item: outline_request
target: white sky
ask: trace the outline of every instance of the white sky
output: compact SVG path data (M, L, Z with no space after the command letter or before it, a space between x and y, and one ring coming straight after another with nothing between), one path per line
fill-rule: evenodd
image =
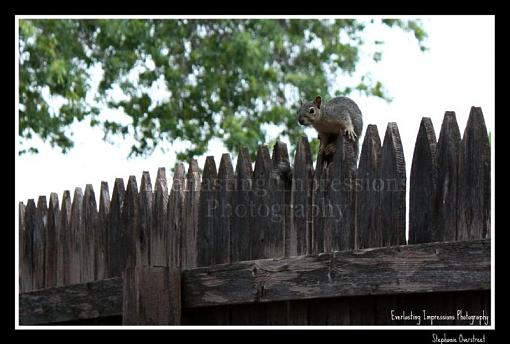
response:
M495 141L494 120L495 86L495 16L435 16L423 18L425 29L429 36L425 44L431 49L424 53L420 51L414 37L399 30L372 30L368 35L384 39L383 58L378 64L366 59L358 65L359 74L370 72L374 79L382 81L393 100L390 104L374 98L360 97L357 93L351 96L359 105L364 117L364 132L368 124L377 124L382 141L387 122L397 122L404 147L408 180L414 146L422 116L431 117L438 138L444 111L455 111L460 129L463 134L471 106L482 106L487 128L491 133L493 146ZM101 181L107 181L112 193L114 179L121 176L127 184L128 175L136 175L139 186L142 172L149 171L153 183L158 167L166 167L169 178L169 168L175 164L175 154L171 151L162 154L158 149L150 157L127 159L131 143L118 137L116 146L102 141L102 130L90 128L87 122L72 125L76 146L66 155L48 145L37 145L40 154L16 157L16 200L26 203L27 199L45 195L49 199L50 192L56 192L60 199L64 190L70 190L72 196L75 186L83 187L88 183L93 184L97 199ZM214 155L218 167L221 154L227 152L219 140L212 140L210 144L208 153L197 160L202 167L206 156ZM309 138L316 137L311 129L308 133Z

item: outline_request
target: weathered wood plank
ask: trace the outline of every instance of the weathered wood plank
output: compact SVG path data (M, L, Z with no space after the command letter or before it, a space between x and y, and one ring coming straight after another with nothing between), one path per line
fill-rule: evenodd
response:
M32 237L33 227L35 224L36 205L33 199L29 199L25 208L24 207L23 222L23 230L21 233L22 238L20 238L20 258L19 256L20 264L19 270L20 280L20 292L26 292L32 290L33 269L32 266Z
M70 235L69 246L69 284L76 284L81 282L80 278L81 268L81 239L80 241L82 226L82 217L83 197L82 188L76 187L74 192L72 205L69 237Z
M121 276L121 243L122 217L122 211L125 194L124 182L122 178L116 178L115 181L110 206L110 210L108 218L109 222L108 232L106 237L107 239L107 277Z
M464 133L461 144L459 164L458 207L457 236L457 240L467 240L485 238L490 236L490 158L490 147L489 140L481 108L477 107L472 107Z
M70 191L67 190L63 193L61 209L61 222L60 231L58 236L59 244L57 247L57 287L71 284L69 278L70 274L71 236L71 219L72 205Z
M248 243L249 241L248 259L255 259L270 258L269 254L273 254L277 244L275 240L277 236L272 237L273 205L273 197L272 193L274 186L274 175L273 166L267 145L260 145L257 151L253 173L251 173L251 166L246 166L249 162L249 158L242 157L244 161L240 162L245 166L237 166L244 169L243 173L245 177L252 176L251 191L248 204L249 230ZM271 306L262 307L254 304L231 307L231 323L235 325L261 325L274 324L277 317L285 319L282 308ZM231 232L235 232L240 242L246 238L241 237L238 231L244 231L244 229L233 228ZM283 256L283 234L280 241L281 251L280 257ZM244 192L251 186L244 180L248 187L243 189L238 196L243 196ZM239 252L242 256L246 257L248 252Z
M226 264L230 263L231 250L230 241L232 210L232 206L231 199L235 180L233 168L229 154L222 154L218 171L217 182L216 199L218 203L214 212L213 243L213 264ZM226 325L230 325L230 307L218 307L218 311L208 312L216 318L208 324Z
M215 240L214 235L214 228L217 206L218 208L217 189L217 171L215 161L213 156L208 156L205 161L202 178L200 192L198 218L197 241L197 266L207 266L214 265L214 258L215 254L214 249L214 244Z
M409 244L455 240L456 224L457 171L458 151L460 136L454 112L446 112L442 125L439 140L436 145L434 129L430 119L423 118L416 143L411 172L410 189L410 221ZM435 311L439 314L455 314L454 296L448 293L433 293L431 294L402 296L401 301L411 309L424 309L428 312ZM453 324L453 321L443 321L442 324Z
M60 211L58 197L57 193L51 193L48 210L47 229L45 233L45 267L46 271L45 276L45 287L49 288L57 286L57 248L60 244L58 241L58 237L60 230L61 221L60 216Z
M353 248L355 227L355 204L354 183L356 179L356 147L343 135L339 135L335 142L336 150L330 162L322 159L320 153L315 172L315 189L313 203L314 208L313 225L313 247L312 252L316 253Z
M250 215L250 209L252 209L251 197L252 187L252 166L248 149L243 147L240 151L238 156L235 175L235 191L233 197L233 211L234 215L232 219L231 230L231 262L245 261L250 259L251 255L251 226L253 222ZM257 323L261 323L263 321L256 321L255 317L262 314L255 312L255 305L230 306L231 320L231 325L245 325Z
M312 226L312 241L311 254L317 254L325 252L324 242L325 238L324 228L325 218L321 213L321 210L324 206L326 191L326 185L325 180L327 172L327 161L323 160L323 155L319 153L316 161L316 165L313 177L312 206L312 212L311 216Z
M471 290L488 290L490 286L490 239L480 240L421 244L335 252L318 255L242 262L226 265L189 270L183 272L183 297L184 307L198 307L245 303L259 303L300 299L352 296Z
M234 215L232 212L232 197L235 181L233 168L229 154L222 154L218 171L217 188L217 198L218 204L215 211L215 220L213 236L214 240L214 264L221 264L230 263L231 251L230 239L231 229L231 220Z
M197 266L197 242L198 220L199 201L200 195L201 178L198 165L196 160L192 159L189 164L188 171L186 177L184 223L183 221L181 255L182 259L181 268L191 268Z
M356 213L356 233L355 248L370 248L382 246L382 228L380 214L381 192L382 188L380 176L381 152L381 142L376 125L368 125L365 136L360 157L357 176Z
M230 196L232 192L234 177L233 168L228 154L223 154L221 160L217 176L213 157L208 157L205 164L202 180L201 195L201 204L199 222L199 232L205 234L201 229L207 229L210 236L209 243L206 237L199 236L198 240L199 258L199 266L208 266L218 264L230 263L230 224L231 212ZM213 307L215 308L205 310L201 309L192 310L188 310L186 314L193 324L210 325L230 325L230 311L229 307ZM203 250L202 254L199 250Z
M348 250L354 248L355 225L355 185L357 170L357 161L356 144L344 135L340 135L336 144L337 146L335 155L332 162L328 167L330 171L330 191L329 204L333 207L332 216L327 217L332 228L331 231L331 244L325 244L325 248L331 247L332 250Z
M299 141L296 150L294 162L294 169L292 182L291 218L289 252L290 256L302 255L311 253L312 233L311 213L312 205L313 179L313 166L310 146L307 137L303 136Z
M313 206L318 208L318 214L314 218L314 233L323 233L315 238L319 240L322 235L322 243L323 252L329 252L333 250L346 250L354 248L355 232L355 214L356 210L355 203L356 161L357 154L356 145L344 135L339 135L335 140L336 149L331 161L326 162L318 161L316 171L323 171L317 174L320 175L318 186L319 190L314 194L318 196L314 201ZM328 304L314 302L310 304L311 323L317 323L318 320L312 317L316 314L325 314L325 319L335 319L339 324L350 323L350 304L348 300L331 300Z
M108 182L102 181L101 183L98 218L98 227L96 231L95 242L95 280L101 280L107 278L107 261L108 251L107 240L109 225L110 196L109 193Z
M406 175L404 154L397 124L391 121L387 126L381 154L381 177L384 183L384 188L382 194L381 213L383 233L383 246L401 245L406 243L405 236L406 212Z
M167 230L168 266L171 267L180 268L184 258L182 257L181 242L182 241L182 248L185 244L182 238L184 230L185 219L184 215L185 207L186 185L185 168L182 163L176 163L171 190L170 193L168 202L167 219Z
M228 246L222 248L222 231L227 231L228 236L228 228L220 228L221 224L221 211L219 208L219 185L218 174L215 161L213 156L208 156L205 161L203 171L200 192L198 217L197 240L196 244L197 254L197 266L211 266L216 264L216 257L229 256ZM229 313L228 308L224 308L201 310L203 309L189 310L183 314L186 323L197 325L229 325ZM216 250L224 250L222 252Z
M271 206L270 181L272 169L272 165L271 160L267 146L261 144L257 152L253 175L251 199L250 197L251 207L250 220L252 221L250 225L250 238L251 250L250 259L258 259L267 258L266 241L266 236L271 230Z
M355 191L356 193L356 218L355 239L354 246L356 249L381 247L383 246L382 238L381 210L381 196L382 186L380 173L381 163L381 141L379 135L377 126L373 125L368 125L362 147L356 179ZM342 308L349 308L349 319L342 322L343 324L362 325L374 325L376 319L378 300L378 296L366 296L362 297L338 299L343 304Z
M438 236L444 241L449 241L456 240L458 196L459 191L458 186L458 173L459 157L461 138L459 129L454 112L445 112L437 147L437 176L438 180L436 197L435 201L436 217Z
M80 282L87 282L95 280L95 241L96 231L98 227L98 216L97 205L92 184L86 184L85 193L83 199L82 212L82 225L79 238L81 242L81 263Z
M266 256L268 249L266 243L266 236L270 233L271 227L271 205L272 199L270 190L271 186L272 164L270 154L267 146L261 144L257 151L252 178L251 191L249 205L250 232L249 233L249 259L255 259L270 258ZM266 308L255 304L241 305L232 309L232 324L239 325L267 325L269 320Z
M239 153L237 161L235 176L235 190L233 196L233 213L231 231L231 262L250 260L250 234L251 230L250 225L250 207L251 203L250 199L252 182L252 167L249 152L247 148L242 148Z
M491 168L490 143L481 107L471 107L469 118L460 144L459 155L457 214L457 240L476 240L490 237L491 225L491 216L490 212L491 202ZM468 296L458 295L455 301L455 309L461 309L476 314L490 314L490 292L484 292L473 292ZM463 322L455 322L461 324Z
M167 230L168 192L165 168L159 168L157 174L155 188L150 231L151 231L150 236L151 241L150 248L151 257L150 258L151 266L168 266L169 261L168 258L168 252L167 245L168 241L167 234Z
M18 268L19 266L18 274L19 272L18 280L19 292L26 292L25 282L23 278L23 274L27 274L27 270L23 261L25 256L25 241L24 243L25 237L25 206L23 202L19 202L18 205Z
M381 152L381 164L380 175L384 186L381 195L381 203L380 214L382 230L382 241L381 246L388 246L401 245L406 243L405 233L406 221L406 175L404 155L398 128L396 123L390 122L387 126ZM401 308L402 302L401 296L390 295L386 296L381 296L376 298L376 324L384 324L388 325L392 324L391 319L388 315L391 309L397 309Z
M274 145L271 159L272 167L269 190L271 203L267 204L270 210L270 226L264 236L265 240L265 256L268 258L276 258L289 256L290 250L290 203L292 183L292 172L290 166L289 157L286 144L282 142L278 141ZM289 323L289 316L292 317L292 313L296 311L301 313L303 309L295 309L290 302L276 302L265 306L265 324L270 325L284 325ZM297 317L302 318L301 314Z
M270 189L272 202L271 207L271 227L270 232L265 235L266 239L266 257L278 257L289 256L290 252L290 207L292 183L292 174L287 146L284 142L277 141L274 146L271 159L273 168L271 178L272 189Z
M240 262L227 265L218 265L213 268L197 268L183 271L182 276L183 307L209 307L242 303L263 303L280 300L300 300L361 295L424 293L477 290L490 291L490 239L471 241L444 242L338 252L318 255ZM122 280L118 277L105 280L23 293L20 296L20 324L38 324L119 315L122 310Z
M120 315L122 310L122 282L120 277L62 287L39 290L20 294L19 301L19 321L20 325L40 325L82 319L89 319L116 315Z
M129 176L127 187L122 208L120 235L120 245L121 261L120 265L121 271L125 271L125 269L136 266L137 262L137 244L138 240L136 237L138 233L139 225L139 197L137 184L135 176Z
M174 268L162 267L136 266L137 267L127 268L123 275L123 294L122 319L123 325L181 325L181 298L180 271Z
M37 206L35 217L35 225L33 228L32 255L33 277L33 290L45 288L45 250L46 242L45 242L47 226L48 210L47 201L45 196L39 196Z
M152 207L153 199L152 186L149 171L144 171L142 175L138 197L138 225L135 232L136 261L136 266L150 266L150 255L151 257L150 246L151 241L150 234L150 228L152 213Z
M423 117L421 121L414 149L410 178L409 233L409 243L417 243L438 241L440 235L436 223L436 207L434 203L436 198L437 184L436 145L436 138L431 118Z

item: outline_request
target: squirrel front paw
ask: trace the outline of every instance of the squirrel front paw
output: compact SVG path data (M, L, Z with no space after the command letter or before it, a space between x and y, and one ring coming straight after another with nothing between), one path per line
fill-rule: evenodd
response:
M357 137L357 136L353 128L349 128L351 129L347 129L346 128L345 133L349 139L353 140L351 141L356 141Z

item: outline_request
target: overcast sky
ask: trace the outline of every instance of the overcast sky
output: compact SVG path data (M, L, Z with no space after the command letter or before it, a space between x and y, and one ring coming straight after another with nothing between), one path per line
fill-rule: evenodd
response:
M385 43L382 61L376 64L365 58L358 66L359 74L370 72L375 79L382 81L393 100L390 104L375 98L360 97L357 93L351 96L358 104L364 116L364 132L368 124L377 124L382 141L387 122L397 122L404 147L408 180L414 146L419 127L421 116L431 117L438 138L444 111L455 111L461 133L464 131L471 106L480 106L483 111L487 127L491 133L493 145L495 141L494 120L495 74L495 28L493 16L438 16L423 18L425 29L429 36L426 43L430 49L422 54L413 36L397 30L384 30ZM26 203L27 199L44 195L49 199L50 192L56 192L60 199L64 190L73 190L78 186L84 189L86 184L93 184L97 199L101 181L108 181L111 194L115 178L122 177L127 184L128 175L136 175L139 186L142 172L149 171L153 183L159 166L169 168L175 164L175 156L173 152L162 153L157 150L150 157L127 159L131 143L117 138L115 145L102 141L102 131L90 128L86 122L73 125L75 148L65 155L47 145L38 145L40 154L16 157L16 200ZM214 155L218 167L221 154L227 151L219 141L213 140L210 144L208 153L197 160L202 167L207 155ZM382 37L379 28L367 34ZM310 129L307 133L310 139L317 135Z

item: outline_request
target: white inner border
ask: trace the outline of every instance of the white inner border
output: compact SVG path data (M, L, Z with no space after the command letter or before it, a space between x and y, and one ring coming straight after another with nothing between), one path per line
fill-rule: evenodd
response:
M495 126L494 126L491 145L491 243L491 313L490 318L491 326L456 326L452 325L438 326L357 326L353 325L337 326L315 326L311 325L297 326L174 326L109 326L105 325L97 326L88 325L84 326L50 326L19 326L19 320L19 216L18 191L15 189L15 220L16 224L15 269L16 273L15 280L15 329L323 329L327 330L332 329L367 329L390 330L398 329L435 330L466 330L495 329L495 227L494 218L495 212L494 208L495 202ZM250 18L261 19L327 19L331 18L340 19L368 19L377 18L412 19L423 19L437 17L429 15L423 16L409 15L288 15L15 15L15 112L15 161L17 161L19 149L18 144L19 121L18 116L19 92L19 20L24 19L206 19L246 19ZM15 164L15 177L17 174L17 164ZM468 15L454 17L474 17Z

